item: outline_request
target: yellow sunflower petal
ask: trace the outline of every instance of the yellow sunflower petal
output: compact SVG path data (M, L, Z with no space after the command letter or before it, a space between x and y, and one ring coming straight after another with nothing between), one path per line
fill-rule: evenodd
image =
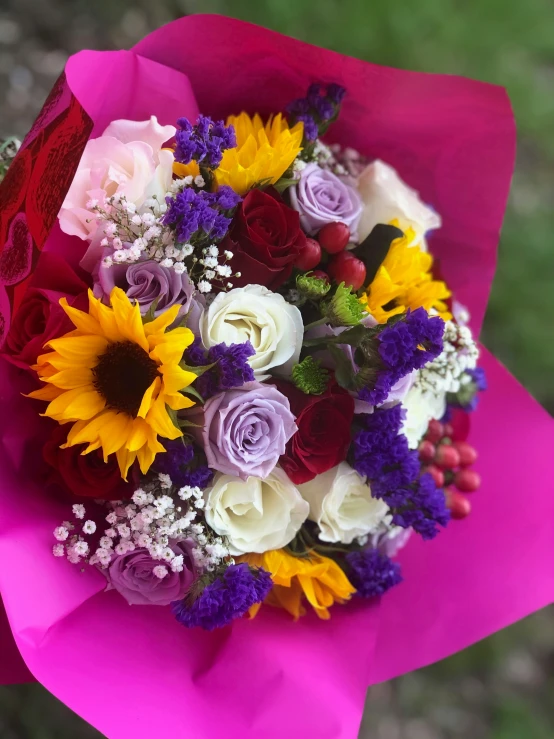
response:
M181 361L184 351L192 342L194 338L190 329L184 328L178 328L159 336L149 338L152 344L155 339L155 345L150 352L150 357L161 365L176 365Z
M89 314L96 319L101 327L102 334L109 342L117 342L122 340L113 309L105 305L99 300L94 297L93 293L89 290L88 296L89 298Z
M147 444L148 440L148 427L146 423L140 419L137 418L132 422L129 433L127 435L125 445L129 451L137 451Z
M137 457L141 471L144 475L146 473L153 463L156 455L157 454L147 446L142 446L137 452Z
M105 407L105 400L95 389L87 390L80 387L75 389L69 390L51 402L46 410L45 415L63 420L88 420L99 414Z
M26 397L44 401L51 401L57 398L66 391L51 385L46 385L26 395Z
M161 377L156 377L144 394L138 411L137 416L141 418L145 418L153 403L156 398L161 387Z
M60 299L60 305L77 329L86 334L95 334L102 335L101 327L98 321L91 315L68 305L67 299L65 297Z
M104 352L108 344L107 340L104 336L88 335L79 336L65 337L51 340L48 344L59 355L64 358L75 362L76 366L94 366L92 363L96 362L97 358Z
M99 431L99 435L104 453L105 458L125 446L127 443L128 436L135 420L123 413L116 413L109 424L104 424Z
M176 319L180 309L180 305L175 305L170 308L153 320L144 325L144 332L147 337L164 332Z
M85 387L93 385L93 377L91 369L86 367L74 367L59 371L49 376L42 375L43 381L54 384L61 389L67 390Z
M177 393L173 395L164 395L165 402L172 410L176 411L186 409L191 407L195 405L195 401L188 396L180 393Z
M146 338L144 326L138 303L132 304L124 291L119 288L114 288L110 295L110 300L119 330L123 340L127 340L135 343L142 347L145 351L149 351L149 346Z
M162 437L170 439L175 439L182 436L182 432L173 423L167 411L163 396L160 395L153 404L145 419L155 432Z
M171 364L165 364L161 366L160 371L163 377L163 383L164 393L172 394L176 393L192 384L197 379L197 375L194 373L183 369L177 365Z
M123 448L116 451L116 456L118 463L121 475L123 480L127 481L128 470L131 466L135 460L137 455L136 452L131 452L124 448Z

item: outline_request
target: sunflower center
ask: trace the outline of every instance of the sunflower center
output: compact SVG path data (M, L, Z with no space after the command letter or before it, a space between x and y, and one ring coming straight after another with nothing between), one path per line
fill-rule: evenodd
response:
M109 344L105 352L99 358L98 363L93 371L95 389L104 397L108 406L115 410L123 412L131 416L136 417L145 392L158 375L157 365L139 345L130 341L123 341Z

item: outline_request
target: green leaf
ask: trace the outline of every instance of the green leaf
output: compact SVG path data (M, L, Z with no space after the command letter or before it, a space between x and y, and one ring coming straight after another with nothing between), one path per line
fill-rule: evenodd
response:
M338 384L345 389L350 390L355 389L355 372L350 359L340 347L335 345L330 345L328 349L336 365L335 372L335 378Z
M209 370L215 366L216 362L208 365L200 366L189 366L184 362L180 362L179 367L184 370L192 373L199 377Z
M277 181L273 186L277 191L281 194L287 189L293 185L297 184L298 180L295 178L291 178L283 177Z
M156 298L151 304L147 313L142 316L142 320L143 324L151 323L155 318L155 313L160 298Z
M181 391L184 394L189 395L197 399L200 403L204 404L205 400L204 399L196 389L191 385L188 386Z

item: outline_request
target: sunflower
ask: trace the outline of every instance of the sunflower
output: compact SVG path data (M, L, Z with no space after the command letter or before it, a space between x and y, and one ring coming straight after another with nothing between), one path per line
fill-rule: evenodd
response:
M429 311L434 308L445 321L452 317L445 301L451 294L444 282L433 279L432 273L433 257L428 253L421 250L419 246L413 245L415 234L412 229L407 229L403 236L393 241L388 252L375 277L360 299L365 308L380 323L384 323L392 316L422 307ZM398 226L398 221L393 221L391 225Z
M237 147L224 151L222 160L215 174L218 185L228 185L241 196L258 183L274 184L292 164L300 151L303 134L303 123L299 122L290 128L286 119L280 114L270 118L265 125L258 113L252 118L243 111L239 116L228 116L227 125L233 125L236 133Z
M187 164L182 163L180 162L174 161L173 166L173 173L179 178L184 178L188 176L197 177L200 173L200 168L197 162L193 160Z
M176 411L193 406L193 401L180 392L196 380L196 375L179 367L184 351L195 338L188 328L167 329L176 319L180 306L174 306L151 322L143 323L138 304L132 304L121 289L114 288L110 297L111 307L104 305L89 292L89 313L72 308L63 297L59 302L76 329L46 344L53 350L40 356L34 368L45 385L29 396L50 402L44 414L61 423L72 423L65 446L88 443L83 454L102 448L105 461L112 452L116 454L122 477L126 479L129 468L137 458L143 475L150 468L157 453L166 451L158 438L177 439L183 432L174 424L168 409Z
M350 599L355 590L343 571L335 561L311 551L308 556L298 557L288 554L284 549L265 552L264 554L246 554L241 559L253 566L260 567L270 572L274 585L264 603L283 608L296 619L305 614L305 609L302 604L305 597L321 619L330 619L329 609L335 602L342 603ZM250 615L254 617L262 604L257 603L250 610Z

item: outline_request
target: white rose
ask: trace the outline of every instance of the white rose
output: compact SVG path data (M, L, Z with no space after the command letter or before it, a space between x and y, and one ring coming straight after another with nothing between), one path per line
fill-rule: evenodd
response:
M256 354L248 360L258 381L269 378L268 370L278 368L280 374L287 375L299 360L303 337L303 324L301 314L298 308L286 302L283 297L259 285L249 285L242 288L235 288L226 293L220 293L205 312L199 324L203 343L207 348L223 342L227 344L251 342Z
M417 448L427 429L430 420L442 418L446 410L446 396L444 392L437 393L424 389L416 383L408 393L402 403L406 411L406 415L401 432L407 437L410 449Z
M415 233L412 244L419 244L423 250L427 250L426 242L424 237L426 232L441 227L441 217L421 201L417 192L402 181L395 169L377 159L367 166L358 178L358 187L364 206L358 229L359 241L363 241L378 223L388 224L394 219L398 220L400 228L404 231L411 226Z
M245 481L233 476L220 474L216 475L213 486L206 492L206 519L208 524L217 534L227 537L231 554L236 555L247 553L261 553L286 546L294 537L308 516L309 506L281 468L276 467L265 479L250 477Z
M337 466L318 476L309 482L298 486L301 494L310 506L309 519L317 523L320 529L319 537L322 541L349 544L356 538L375 532L389 512L388 506L381 500L372 497L370 487L360 475L344 461Z

